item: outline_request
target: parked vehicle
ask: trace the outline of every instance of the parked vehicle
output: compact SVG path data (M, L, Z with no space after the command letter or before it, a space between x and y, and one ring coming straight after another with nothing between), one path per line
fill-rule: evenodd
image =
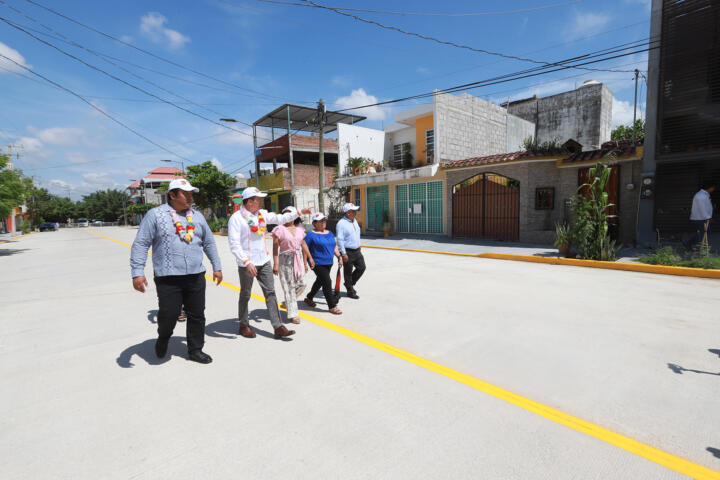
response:
M55 223L47 222L42 222L39 226L39 231L55 231L56 229L56 225Z
M101 226L103 225L103 221L98 219L94 219L93 221L92 219L92 225L95 226Z
M89 220L86 218L79 218L77 221L78 228L79 227L89 227Z

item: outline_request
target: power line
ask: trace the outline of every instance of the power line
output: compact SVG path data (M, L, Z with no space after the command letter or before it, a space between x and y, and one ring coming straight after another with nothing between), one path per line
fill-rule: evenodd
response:
M460 85L446 89L440 90L439 93L450 93L468 90L476 88L518 80L572 68L579 66L601 62L649 51L660 47L650 47L639 50L636 50L598 59L588 61L580 64L559 66L548 71L546 67L542 67L500 76L480 81ZM430 97L434 96L436 91L370 104L339 110L343 112L395 103L410 100Z
M131 44L91 26L81 22L58 11L32 0L24 0L27 2L75 24L114 41L134 49L144 54L184 70L225 85L260 95L266 98L273 98L286 102L285 98L267 94L238 85L212 76L176 62L160 56L149 51ZM302 101L294 103L315 103L310 101Z
M395 31L405 35L412 36L437 43L471 51L495 56L549 66L554 66L558 63L541 61L478 48L454 42L447 41L426 35L408 31L394 26L383 24L379 22L341 11L337 8L325 6L317 3L311 0L301 0L317 8L328 10L343 16L349 17L362 22L377 26L381 28ZM584 68L584 70L595 71L607 71L620 72L616 70ZM575 66L571 68L581 68Z
M57 83L8 57L0 53L0 57L1 57L13 63L19 67L40 78L48 82L78 98L100 113L146 141L168 153L187 161L190 162L191 160L165 147L154 141L125 124L92 103L79 94Z
M53 44L40 38L11 21L0 16L1 21L18 30L28 35L38 41L48 46L94 70L143 93L185 112L214 124L222 127L245 135L252 136L250 133L244 132L208 118L198 113L178 105L170 101L141 88L102 69L87 62L80 58L65 51ZM248 126L253 126L247 122L237 121Z
M350 11L366 13L371 13L391 15L416 16L439 17L472 17L481 16L504 15L523 13L542 10L581 3L584 0L575 0L567 2L528 8L505 11L468 13L439 13L417 12L387 11L366 9L339 7L328 7L343 11ZM282 5L303 7L318 8L311 5L286 1L272 0L257 0L258 2Z

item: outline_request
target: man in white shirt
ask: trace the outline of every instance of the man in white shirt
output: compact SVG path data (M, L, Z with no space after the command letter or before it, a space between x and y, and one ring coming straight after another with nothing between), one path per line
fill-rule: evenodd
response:
M710 224L713 214L713 208L711 200L711 194L715 189L715 185L711 182L704 182L701 189L695 195L693 199L690 218L695 227L695 234L692 239L690 246L694 245L701 242L706 232L709 234Z
M344 216L338 222L336 226L336 235L338 248L342 256L344 268L344 281L348 297L354 299L360 299L354 287L357 282L366 270L364 258L361 251L360 242L361 231L358 223L356 219L357 213L360 207L350 203L346 203L343 207Z
M295 211L284 214L278 214L261 209L263 198L268 195L253 187L248 187L243 192L243 206L231 216L228 225L228 238L230 249L238 264L241 290L238 305L238 316L240 324L239 334L247 338L254 338L256 334L249 325L248 312L248 305L251 295L253 281L256 277L264 295L271 323L274 329L274 338L279 339L293 335L296 331L285 328L281 320L274 288L274 280L270 255L265 239L268 224L282 224L294 221L299 216ZM301 213L310 215L311 209L303 209Z

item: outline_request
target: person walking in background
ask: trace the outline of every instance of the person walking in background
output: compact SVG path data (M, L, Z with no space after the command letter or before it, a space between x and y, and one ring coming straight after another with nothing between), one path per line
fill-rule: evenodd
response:
M693 246L703 241L707 241L706 235L709 235L710 228L710 224L713 214L713 208L711 200L711 195L715 189L715 185L711 182L705 181L702 185L701 189L694 195L692 203L690 218L695 228L695 232L688 246Z
M169 341L183 306L187 315L186 334L190 360L206 364L211 362L212 358L203 352L205 320L205 268L203 264L203 251L211 261L213 269L213 280L219 285L222 281L221 263L213 235L203 215L192 209L193 194L200 191L184 179L177 179L170 182L168 189L168 203L149 210L142 221L132 246L130 262L133 287L144 294L148 283L143 273L150 246L152 248L152 260L159 307L157 318L158 338L155 344L155 353L159 359L166 355Z
M342 266L342 259L333 234L326 229L326 217L321 211L312 216L313 231L307 233L305 240L310 256L308 260L316 276L316 279L304 301L309 307L317 307L313 299L316 293L322 288L330 313L338 315L343 312L337 307L338 300L333 291L330 273L334 262L333 256L337 257L339 266Z
M350 203L346 203L343 207L344 216L337 223L336 229L338 248L341 254L344 265L344 283L346 288L347 296L354 299L360 299L355 289L355 285L365 271L366 267L360 247L360 228L356 218L357 212L360 207Z
M261 192L255 187L248 187L243 192L243 206L231 216L228 225L228 239L231 252L237 260L241 289L238 302L239 334L247 338L254 338L256 334L249 325L248 308L253 281L256 277L263 292L275 339L280 339L294 334L295 330L288 330L281 322L274 286L273 268L270 262L270 256L265 243L265 236L268 224L283 224L294 221L298 216L297 210L282 215L260 209L267 194ZM300 213L307 214L311 213L310 209L303 209Z
M303 293L306 287L303 274L307 273L309 252L304 241L305 231L301 224L301 220L299 216L293 222L289 222L274 228L272 232L273 240L273 273L279 276L281 286L285 295L285 304L288 320L295 324L300 324L300 319L297 304L297 297ZM296 207L288 206L281 213L297 213Z

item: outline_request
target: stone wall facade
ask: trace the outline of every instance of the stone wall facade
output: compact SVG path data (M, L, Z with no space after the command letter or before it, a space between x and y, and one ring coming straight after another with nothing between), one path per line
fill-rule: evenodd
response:
M519 242L549 244L555 240L555 223L568 221L570 213L566 203L577 192L580 167L557 167L555 161L536 161L525 163L493 165L447 170L446 200L448 208L447 232L452 233L452 195L453 186L479 173L493 173L517 180L520 186L519 227ZM640 175L640 161L620 163L619 200L619 244L632 245L635 238L636 220ZM554 188L554 206L552 210L535 210L536 188ZM627 184L634 184L633 191L626 188Z
M557 139L561 144L571 138L582 144L584 150L599 149L602 143L610 140L612 113L613 93L602 83L590 83L571 91L543 98L537 98L510 104L509 109L511 114L537 124L537 136L541 142Z

